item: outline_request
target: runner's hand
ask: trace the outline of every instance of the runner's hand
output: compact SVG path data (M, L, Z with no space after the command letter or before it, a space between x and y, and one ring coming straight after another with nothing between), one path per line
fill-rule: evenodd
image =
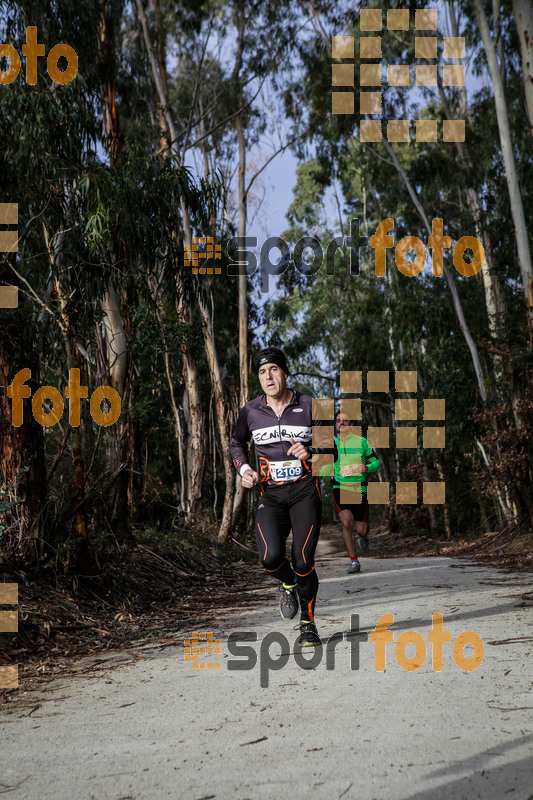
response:
M244 488L251 488L257 484L259 480L259 476L258 473L250 469L247 469L242 477L242 484Z
M368 468L366 464L361 464L360 467L360 472L362 473L366 473L368 470Z
M291 446L287 452L287 456L293 455L295 457L301 460L305 460L310 458L310 454L305 446L301 443L296 443L293 438L290 438Z

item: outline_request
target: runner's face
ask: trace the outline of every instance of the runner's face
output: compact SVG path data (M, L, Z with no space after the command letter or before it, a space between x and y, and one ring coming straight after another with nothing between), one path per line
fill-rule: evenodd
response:
M351 426L351 421L347 414L343 413L339 413L336 418L336 426L337 432L340 432L343 427Z
M286 387L286 375L278 365L274 364L268 363L261 366L259 373L259 377L262 389L267 396L275 399L282 396Z

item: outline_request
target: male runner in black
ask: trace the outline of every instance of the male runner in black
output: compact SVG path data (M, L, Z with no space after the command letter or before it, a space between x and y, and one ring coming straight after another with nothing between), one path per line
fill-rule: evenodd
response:
M286 387L286 380L289 372L284 353L277 348L267 348L259 354L257 366L259 378L264 394L252 400L241 410L231 442L232 458L246 488L251 488L260 482L261 488L255 523L256 542L263 566L269 573L282 582L282 596L280 602L280 613L288 621L296 616L300 600L301 613L299 646L315 646L321 644L314 622L314 608L318 585L314 559L321 523L321 498L318 479L312 475L310 458L313 453L325 451L312 448L312 397ZM247 443L253 437L260 468L260 475L247 463ZM292 528L293 536L291 565L285 555L286 540Z

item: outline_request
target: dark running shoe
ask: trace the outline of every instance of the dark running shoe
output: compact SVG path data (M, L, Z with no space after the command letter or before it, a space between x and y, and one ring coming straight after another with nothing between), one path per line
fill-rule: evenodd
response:
M359 543L362 550L365 551L367 550L369 545L368 534L364 535L359 535Z
M357 560L352 560L350 566L347 570L348 575L349 574L354 574L359 573L361 569L360 562Z
M289 621L293 619L298 612L299 608L298 594L297 593L296 588L287 588L282 585L282 594L279 606L281 615L284 620Z
M307 647L320 646L322 643L317 631L316 625L311 622L303 621L295 628L300 630L300 635L296 643L298 646Z

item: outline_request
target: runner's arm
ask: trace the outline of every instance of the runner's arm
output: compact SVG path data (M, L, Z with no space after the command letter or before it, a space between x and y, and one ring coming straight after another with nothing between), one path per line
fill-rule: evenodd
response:
M334 460L337 456L337 451L335 445L332 447L313 447L312 442L305 447L310 451L311 455L324 455L326 454L334 456ZM323 426L328 424L328 422L324 420L312 420L312 427L318 427Z
M374 450L367 444L365 451L365 456L366 460L367 472L371 473L377 471L379 468L381 463L376 454Z
M331 469L332 465L330 461L319 468L320 477L330 477L334 480L334 475L331 474ZM333 453L333 464L337 461L338 457L338 452L336 444L334 444ZM329 448L324 455L331 455Z
M230 450L234 465L241 477L248 470L253 470L248 461L248 443L251 437L251 434L248 425L246 406L240 412L230 443Z

